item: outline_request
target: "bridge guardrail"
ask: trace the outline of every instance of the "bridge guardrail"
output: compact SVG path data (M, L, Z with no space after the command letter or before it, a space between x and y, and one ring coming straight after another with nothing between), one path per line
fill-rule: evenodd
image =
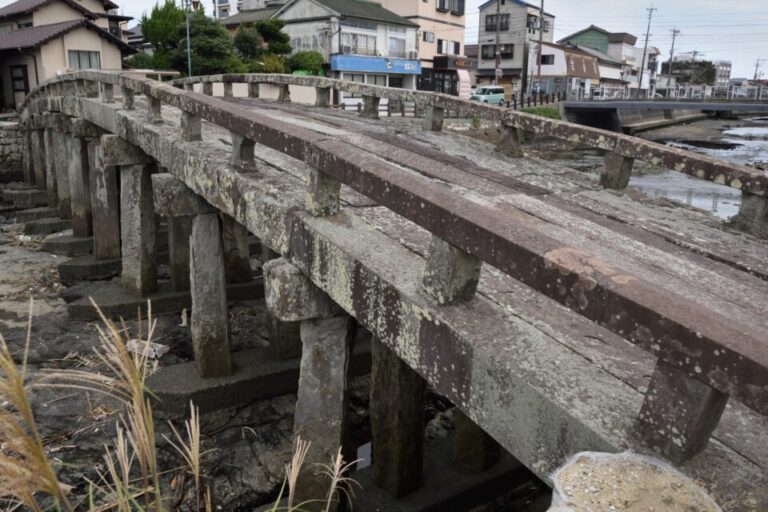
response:
M449 107L499 120L507 138L519 144L515 130L531 131L598 148L624 159L653 159L683 172L722 182L753 194L766 195L766 176L695 154L613 133L463 101L447 95L390 89L323 78L276 75L230 75L182 79L173 86L126 74L83 71L57 77L38 86L24 101L22 121L29 128L34 128L37 114L67 108L71 113L83 112L78 97L101 97L102 101L114 102L113 87L121 87L124 108L132 110L136 93L147 96L147 122L161 122L163 104L182 111L182 139L190 142L201 139L202 119L230 131L234 136L266 146L305 163L312 169L306 209L314 216L323 216L339 211L339 185L345 184L430 232L433 236L469 257L490 265L648 351L668 366L684 371L689 379L740 401L762 414L768 416L768 355L762 341L722 321L705 308L634 277L592 270L603 264L593 256L565 247L542 231L517 218L513 212L500 216L499 210L412 175L389 162L371 160L346 141L332 139L220 99L177 88L199 82L210 83L217 81L311 86L327 90L335 88L364 95L370 108L382 97L414 100L432 110L430 125L441 115L435 111ZM187 184L215 207L226 209L235 199L216 195L225 192L197 189ZM265 239L275 250L285 251L285 239Z

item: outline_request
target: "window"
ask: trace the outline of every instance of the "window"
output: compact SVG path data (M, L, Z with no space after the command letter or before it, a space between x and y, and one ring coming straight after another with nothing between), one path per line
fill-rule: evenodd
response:
M549 55L541 55L541 64L544 65L553 65L555 60L553 54Z
M434 32L426 32L426 30L423 34L423 41L426 42L430 43L434 43L435 39L435 35Z
M355 82L360 83L365 83L365 74L361 74L343 73L343 80ZM357 98L362 96L350 93L344 93L344 98Z
M33 26L33 22L31 21L27 21L25 22L20 22L18 23L18 27L19 29L32 28Z
M450 0L450 8L451 14L458 15L464 15L465 11L465 0Z
M109 23L109 33L119 38L122 38L122 32L119 23L115 20L110 20Z
M398 76L389 76L389 87L394 88L403 88L403 78Z
M460 42L453 42L453 54L456 55L461 55L461 47Z
M367 83L372 85L381 86L387 86L387 75L367 75Z
M389 37L389 57L394 58L405 58L406 54L406 40L401 38Z
M375 56L376 54L376 36L372 36L346 32L342 32L342 53L347 54L351 54Z
M19 65L17 66L10 66L11 77L12 81L12 91L15 92L29 93L28 69L26 65Z
M497 16L495 13L491 15L486 15L485 30L489 32L496 31L497 19L498 17L500 20L499 31L509 31L509 26L510 14L502 14Z
M101 69L100 52L92 51L70 50L68 51L69 63L69 68L74 70L83 69Z
M449 9L450 0L436 0L436 9L439 11L447 12Z
M534 33L537 31L539 23L539 17L535 15L528 14L527 16L527 20L526 25L529 33Z
M504 44L500 46L500 55L501 59L510 59L514 58L514 44ZM495 53L496 49L495 45L483 45L481 49L483 59L495 59Z

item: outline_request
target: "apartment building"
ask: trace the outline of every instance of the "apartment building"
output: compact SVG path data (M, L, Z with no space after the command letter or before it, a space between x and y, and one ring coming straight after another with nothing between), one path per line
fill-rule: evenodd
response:
M136 52L127 43L123 33L123 25L132 18L118 15L117 10L118 6L109 0L19 0L0 9L0 108L15 108L33 87L58 73L72 70L93 68L122 69L122 55Z
M383 7L419 25L418 56L423 70L418 81L418 89L433 91L469 97L470 73L475 63L464 56L466 7L465 0L379 0Z
M341 79L377 85L410 89L416 89L417 78L421 73L421 63L418 58L417 47L418 24L384 8L377 3L354 0L291 0L275 12L272 17L285 21L284 31L291 37L291 44L294 51L317 51L323 55L329 67L329 76ZM334 100L349 104L360 103L360 98L342 94Z
M538 42L540 35L544 43L553 43L555 16L545 11L541 20L539 7L520 0L490 0L480 6L480 20L478 41L479 49L478 67L476 76L479 83L486 84L495 83L503 85L512 93L519 93L528 82L528 77L525 71L528 67L531 43ZM497 58L499 71L497 76ZM497 48L497 35L499 43Z

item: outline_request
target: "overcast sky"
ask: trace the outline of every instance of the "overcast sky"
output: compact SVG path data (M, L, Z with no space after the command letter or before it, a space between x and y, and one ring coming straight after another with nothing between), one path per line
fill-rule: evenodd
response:
M768 59L768 2L763 0L657 0L651 30L650 44L660 49L664 58L668 58L671 42L671 29L676 27L682 31L675 46L677 51L703 51L704 58L712 60L731 60L734 65L732 77L753 77L756 58ZM557 39L593 24L600 26L608 30L629 32L639 37L638 45L642 45L647 22L647 8L650 4L629 0L545 0L545 9L556 16L555 35ZM476 42L478 31L479 5L486 0L467 0L467 43ZM138 18L155 4L157 0L116 0L124 14ZM213 0L204 0L207 12L211 12ZM768 60L761 67L768 78ZM0 6L10 4L13 0L0 0ZM539 0L530 0L537 5Z

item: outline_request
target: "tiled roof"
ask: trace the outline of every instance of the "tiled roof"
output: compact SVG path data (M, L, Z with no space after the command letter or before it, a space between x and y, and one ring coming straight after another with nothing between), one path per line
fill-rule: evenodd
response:
M219 19L219 23L229 27L268 19L281 8L279 7L270 7L261 9L240 11L239 13L226 18Z
M347 17L386 23L418 27L417 24L386 9L379 4L371 1L359 0L314 0L318 3L323 5L342 16ZM285 5L282 9L288 8Z
M133 49L120 39L114 36L108 32L98 27L88 20L82 19L80 20L72 20L54 24L44 25L19 30L15 30L0 36L0 50L8 50L38 47L61 35L81 27L95 31L98 35L118 46L125 52L136 52Z
M19 0L0 9L0 19L7 17L29 14L57 0ZM87 16L93 16L93 13L76 2L69 0L60 0Z

